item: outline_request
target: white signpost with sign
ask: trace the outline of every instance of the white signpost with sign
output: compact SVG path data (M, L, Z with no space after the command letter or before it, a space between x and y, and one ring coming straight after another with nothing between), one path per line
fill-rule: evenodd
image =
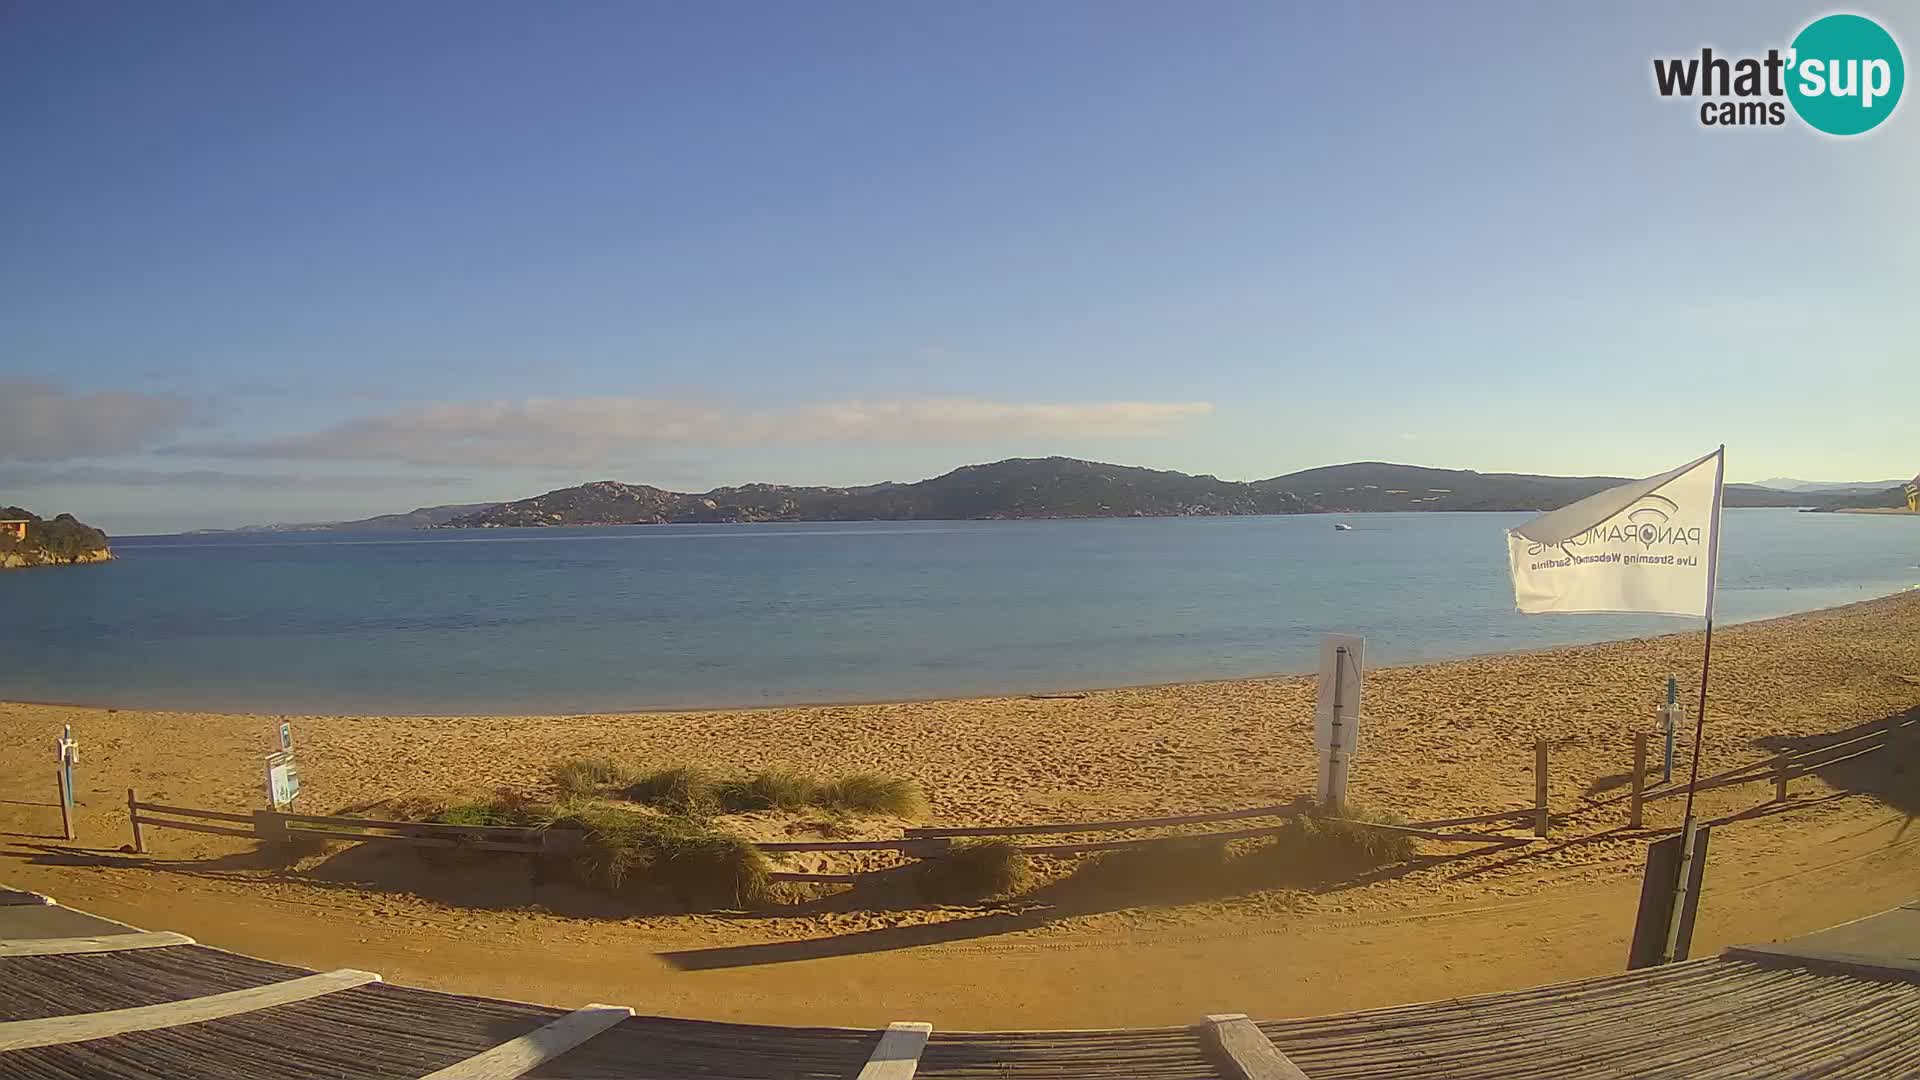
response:
M1322 638L1315 712L1315 742L1319 764L1318 800L1323 805L1333 807L1344 805L1351 761L1359 746L1365 639L1357 636L1329 634Z
M278 751L267 755L267 782L270 804L276 810L291 805L300 791L300 779L293 753L289 751Z
M277 726L277 738L280 749L267 755L267 784L270 806L276 811L293 803L300 790L300 780L293 748L291 725L289 721L282 720Z

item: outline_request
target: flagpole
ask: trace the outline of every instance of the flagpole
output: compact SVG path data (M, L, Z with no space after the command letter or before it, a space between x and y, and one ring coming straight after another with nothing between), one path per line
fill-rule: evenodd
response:
M1724 443L1718 448L1711 521L1712 530L1707 553L1707 592L1704 605L1705 633L1701 684L1683 822L1677 881L1662 960L1671 963L1676 954L1691 875L1696 829L1694 805L1703 742L1704 724L1707 706L1715 600L1717 591L1717 564L1719 548L1724 474Z

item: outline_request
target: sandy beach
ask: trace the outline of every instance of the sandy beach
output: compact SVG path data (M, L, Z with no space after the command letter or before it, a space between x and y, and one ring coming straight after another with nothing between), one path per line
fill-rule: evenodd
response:
M846 1024L916 997L884 988L884 967L989 947L928 937L830 959L727 972L673 972L647 956L657 951L907 931L1002 916L966 909L859 910L840 904L740 914L665 914L614 920L573 919L477 886L475 904L447 904L444 894L258 867L242 840L150 831L151 861L124 857L126 791L177 805L243 812L264 805L261 757L274 746L277 717L0 704L1 878L110 915L290 962L346 963L367 949L416 983L517 997L583 992L687 1014ZM1286 801L1313 790L1312 679L1290 677L1095 691L1068 697L1012 697L877 705L566 716L292 716L308 812L326 812L414 793L538 786L555 758L601 752L643 765L696 762L722 771L784 766L825 775L862 769L915 778L928 792L931 823L981 825L1204 811ZM1523 855L1477 856L1353 888L1174 898L1129 898L966 934L1005 949L1129 943L1100 970L1123 982L1181 955L1178 943L1334 922L1454 917L1482 922L1488 962L1472 966L1474 931L1457 929L1448 948L1462 970L1438 989L1497 988L1620 967L1622 927L1649 832L1628 833L1619 807L1575 815ZM1558 814L1619 792L1635 732L1653 730L1655 698L1673 672L1692 715L1703 640L1688 634L1375 670L1367 678L1363 744L1351 781L1355 802L1417 820L1530 806L1534 740L1551 744L1551 803ZM1838 733L1920 708L1920 591L1716 632L1704 772L1762 759L1794 741ZM1725 874L1775 880L1769 868L1855 861L1787 887L1824 898L1817 916L1762 888L1719 895L1703 916L1703 935L1765 934L1920 888L1913 832L1887 791L1853 791L1816 777L1796 782L1794 810L1735 823L1716 836L1715 859ZM1025 990L931 998L972 1024L1030 1026L1086 1019L1065 986L1091 977L1082 955L1057 996L1032 999L1051 980L1036 973ZM1269 1008L1299 1012L1403 1000L1417 988L1388 967L1308 991L1285 979L1259 989ZM55 841L51 738L68 722L81 742L79 841ZM854 965L841 991L794 1000L769 991L812 965ZM1513 923L1470 913L1530 903L1538 949L1494 946ZM1727 788L1702 798L1706 813L1728 815L1766 801L1769 785ZM1161 1022L1196 1003L1184 998L1110 1010L1099 1022ZM574 960L563 970L499 959L533 943ZM1672 826L1680 811L1674 801L1654 804L1649 829ZM722 1001L701 988L733 987Z

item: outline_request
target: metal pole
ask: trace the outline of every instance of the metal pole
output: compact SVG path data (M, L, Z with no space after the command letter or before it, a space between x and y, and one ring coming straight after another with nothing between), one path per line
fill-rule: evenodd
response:
M63 827L63 833L66 840L71 841L75 839L70 810L70 797L65 768L56 769L56 785L59 793L60 805Z
M1662 957L1663 962L1672 962L1676 953L1691 872L1696 821L1693 811L1697 779L1702 751L1702 739L1707 699L1707 684L1711 653L1712 625L1709 621L1707 627L1703 666L1700 703L1688 783L1686 807L1683 819L1682 842L1673 908L1670 914L1666 945Z
M1671 962L1676 954L1690 878L1696 828L1694 806L1707 707L1715 601L1717 589L1717 570L1723 493L1725 446L1719 447L1711 515L1712 531L1707 553L1707 592L1704 605L1705 631L1701 684L1682 833L1682 844L1673 906L1670 916L1663 962Z

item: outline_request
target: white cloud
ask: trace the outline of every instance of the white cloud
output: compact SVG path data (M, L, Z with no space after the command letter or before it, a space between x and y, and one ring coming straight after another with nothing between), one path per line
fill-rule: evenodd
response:
M235 472L209 469L173 471L91 465L52 467L25 465L0 465L0 487L22 489L63 486L174 487L283 491L324 489L357 491L366 489L442 487L466 482L459 477L418 477Z
M199 442L171 447L169 453L220 458L377 461L436 466L591 466L621 452L641 449L843 443L946 443L1063 436L1149 436L1167 433L1186 420L1212 412L1205 402L1006 403L966 399L855 400L771 408L638 398L586 398L437 404L351 420L327 429L254 441Z
M33 379L0 376L0 459L54 460L64 458L119 454L137 450L181 428L194 412L193 403L182 397L124 392L101 392L73 396L53 384Z

